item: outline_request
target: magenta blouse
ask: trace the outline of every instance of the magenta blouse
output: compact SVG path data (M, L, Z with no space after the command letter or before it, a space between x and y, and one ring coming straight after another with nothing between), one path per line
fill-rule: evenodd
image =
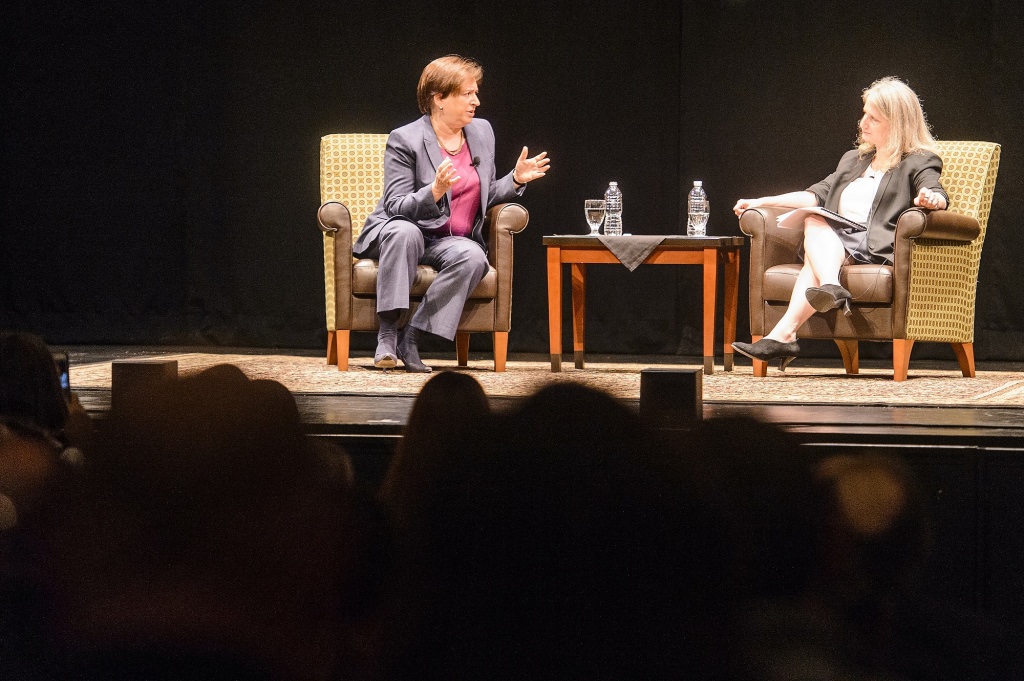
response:
M475 166L472 165L472 155L467 142L457 154L453 155L445 153L452 161L460 180L451 187L450 218L447 226L452 236L470 236L480 207L481 194L480 189L480 179Z

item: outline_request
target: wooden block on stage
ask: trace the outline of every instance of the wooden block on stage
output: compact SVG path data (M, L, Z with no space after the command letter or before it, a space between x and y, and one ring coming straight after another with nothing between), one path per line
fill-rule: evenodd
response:
M111 368L111 410L122 410L130 407L151 394L163 384L176 380L178 373L178 360L113 360Z
M659 429L693 429L702 421L703 411L702 369L689 370L648 368L641 370L639 412L641 418L648 427Z

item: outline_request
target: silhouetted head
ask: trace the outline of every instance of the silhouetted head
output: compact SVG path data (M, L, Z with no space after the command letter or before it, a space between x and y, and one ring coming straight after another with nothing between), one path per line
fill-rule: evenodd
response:
M68 406L63 394L57 369L51 351L41 338L33 334L17 332L0 332L0 416L13 419L24 419L56 434L62 430L68 418Z

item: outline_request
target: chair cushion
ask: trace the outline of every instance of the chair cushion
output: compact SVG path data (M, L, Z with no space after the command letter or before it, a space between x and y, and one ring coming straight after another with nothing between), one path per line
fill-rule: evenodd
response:
M876 304L891 305L893 300L893 267L884 265L848 265L841 268L840 281L852 294L854 304ZM765 272L763 282L763 299L773 301L786 301L790 300L795 283L802 266L798 264L784 264L768 268Z
M353 264L352 294L359 297L371 298L376 296L376 287L378 268L378 261L370 259L358 259ZM494 267L490 266L482 281L470 294L470 299L481 300L487 300L495 298L497 294L497 272ZM416 276L411 293L414 298L421 298L437 275L437 271L428 265L418 265Z

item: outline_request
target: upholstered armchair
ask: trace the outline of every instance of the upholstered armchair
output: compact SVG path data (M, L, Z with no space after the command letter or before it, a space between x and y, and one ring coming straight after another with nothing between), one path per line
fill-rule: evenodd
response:
M383 191L383 159L388 134L333 134L322 137L320 151L320 177L321 203L318 213L319 226L323 234L328 363L337 364L339 370L348 370L350 331L376 332L378 325L376 311L377 261L353 258L352 246L369 214L376 206ZM498 373L505 370L511 318L513 247L512 235L524 230L530 217L520 204L508 203L492 207L486 216L484 230L488 247L489 271L467 301L456 336L456 354L459 366L468 365L470 332L487 332L493 335L494 368ZM413 310L437 273L432 267L420 265L413 288Z
M996 143L964 141L939 141L939 153L943 160L942 183L950 198L949 210L930 211L914 208L904 211L897 223L893 266L851 264L841 269L840 283L852 293L853 312L847 317L839 310L813 315L797 332L798 338L833 339L839 348L847 374L857 374L859 367L858 341L892 341L894 381L907 379L911 349L916 341L951 343L964 377L975 376L973 344L977 278L999 163L1000 146ZM742 212L739 229L750 237L749 298L751 336L755 342L767 334L785 313L800 266L797 255L802 239L802 230L779 228L776 218L787 209L757 208ZM765 377L768 363L754 360L754 375Z

